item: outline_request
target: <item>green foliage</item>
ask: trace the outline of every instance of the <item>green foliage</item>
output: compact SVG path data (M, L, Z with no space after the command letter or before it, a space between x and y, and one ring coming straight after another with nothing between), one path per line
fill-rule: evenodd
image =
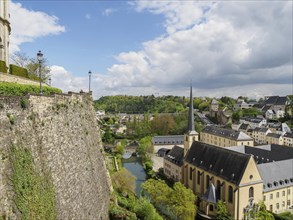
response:
M20 101L20 104L22 109L26 109L28 106L28 99L24 98L23 97Z
M114 204L113 204L110 206L109 213L110 220L122 220L120 219L127 220L136 220L137 218L135 214L135 213L132 212L127 210L126 209Z
M7 113L7 117L8 117L11 125L13 125L15 122L15 116L13 114L9 113Z
M209 110L210 104L207 102L202 102L198 107L199 110L202 111L208 111Z
M21 218L25 220L36 219L56 219L56 215L55 192L53 184L49 174L41 174L36 170L34 166L34 162L32 154L28 149L21 147L17 148L13 146L10 152L9 157L13 172L11 179L13 187L15 194L15 198L14 200L17 207L21 214Z
M216 220L232 220L232 216L231 218L228 214L227 208L224 202L221 201L223 200L219 200L217 203L217 209Z
M289 212L282 212L284 213L277 214L273 213L273 215L275 219L276 220L292 220L293 218L293 214Z
M0 72L3 73L7 73L8 67L7 69L6 62L1 60L0 61Z
M264 220L262 219L269 220L273 220L275 219L273 215L273 214L268 211L267 210L265 205L264 202L259 202L257 205L257 210L255 212L254 219L259 220ZM291 217L290 219L292 219Z
M30 78L28 77L28 73L27 69L11 64L10 66L9 73L12 75L21 76L19 77Z
M146 220L163 220L163 218L157 213L155 208L154 207L146 198L142 197L140 198L139 198L135 204L134 208L134 212L135 212L138 218Z
M144 156L145 156L147 152L149 153L153 153L152 137L151 136L147 136L145 137L141 139L140 138L139 145L136 150L139 155Z
M129 171L124 168L122 168L122 169L116 172L111 176L114 187L118 192L130 192L134 194L135 193L136 181L136 177L132 175Z
M39 86L31 85L26 85L13 83L7 82L0 82L0 96L22 96L28 93L33 94L39 94ZM44 85L42 89L44 95L49 95L52 93L61 93L63 92L59 89L51 87L45 86Z
M174 96L169 96L155 97L154 95L148 96L128 96L119 95L115 96L105 96L100 98L99 100L95 101L95 107L98 109L102 109L110 113L116 113L121 112L130 114L139 113L145 113L147 112L152 113L159 112L157 113L166 112L173 113L182 111L186 105L186 101L184 97Z
M240 109L232 114L232 117L233 121L239 121L239 119L246 116L255 117L258 115L262 114L261 113L257 108L250 108L248 109Z
M177 182L174 185L171 189L164 181L160 180L149 179L144 183L142 184L143 194L150 198L151 201L158 210L165 215L170 219L187 220L193 220L196 214L196 208L194 204L196 199L196 197L191 190L184 187L181 183Z

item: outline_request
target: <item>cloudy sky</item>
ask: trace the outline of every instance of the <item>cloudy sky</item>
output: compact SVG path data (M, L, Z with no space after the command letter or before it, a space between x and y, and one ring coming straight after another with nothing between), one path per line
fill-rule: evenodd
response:
M10 4L11 24L12 30L10 42L10 54L20 50L33 58L40 49L49 61L51 68L52 85L61 89L65 92L72 91L88 90L88 70L93 71L91 86L95 99L102 96L119 94L136 95L188 95L189 86L192 79L195 96L203 96L216 97L227 96L236 97L241 95L253 98L259 98L265 95L280 95L293 94L292 39L292 6L292 1L158 1L22 1L14 0Z

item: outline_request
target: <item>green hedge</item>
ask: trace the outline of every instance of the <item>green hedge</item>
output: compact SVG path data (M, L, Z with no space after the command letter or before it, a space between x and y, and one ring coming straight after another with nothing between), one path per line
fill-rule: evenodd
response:
M5 73L7 73L7 69L8 69L6 65L6 62L1 60L0 61L0 72Z
M11 64L10 66L9 73L12 75L20 76L21 77L28 78L28 73L27 69Z
M39 86L31 85L26 85L13 83L7 82L0 82L0 96L22 96L26 94L26 93L35 94L39 94ZM42 89L43 94L46 95L50 95L51 92L58 93L62 93L62 91L60 89L52 87L47 86L43 86Z

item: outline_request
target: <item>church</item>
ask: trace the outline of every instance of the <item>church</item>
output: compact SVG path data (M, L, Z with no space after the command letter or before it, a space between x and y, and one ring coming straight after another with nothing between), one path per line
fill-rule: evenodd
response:
M164 171L165 175L183 183L186 187L192 190L197 196L198 213L214 218L217 213L216 205L219 200L223 201L230 216L234 219L247 219L256 206L260 202L264 202L267 209L275 213L279 213L292 210L293 198L293 148L281 145L271 144L267 145L255 146L245 143L233 146L217 145L213 145L207 142L199 141L199 135L194 128L194 124L192 88L191 87L188 129L184 137L184 149L176 145L164 158Z
M1 0L0 3L0 61L4 61L7 67L9 66L9 37L11 30L9 19L10 16L9 11L9 0Z

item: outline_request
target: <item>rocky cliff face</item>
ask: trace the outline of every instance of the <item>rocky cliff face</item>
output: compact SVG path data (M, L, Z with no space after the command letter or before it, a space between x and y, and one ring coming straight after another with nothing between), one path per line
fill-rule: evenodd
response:
M14 97L0 97L0 215L8 217L11 219L20 219L21 215L13 201L15 195L10 178L13 172L11 166L9 158L9 150L12 146L16 147L24 147L30 149L33 155L35 167L42 173L50 174L55 189L56 199L56 210L58 219L108 219L108 206L110 198L110 182L104 159L102 152L102 146L99 129L95 118L95 114L91 97L86 93L76 94L71 93L67 95L40 96Z

